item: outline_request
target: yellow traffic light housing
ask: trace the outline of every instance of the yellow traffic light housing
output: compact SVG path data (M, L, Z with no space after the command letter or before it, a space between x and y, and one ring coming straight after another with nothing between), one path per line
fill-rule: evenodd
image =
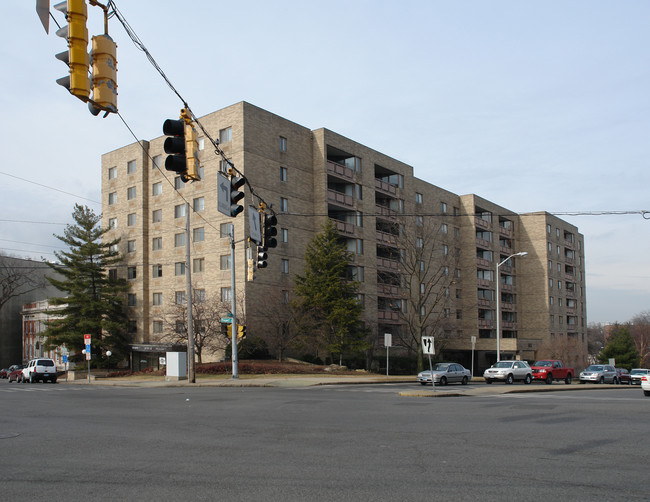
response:
M165 159L165 169L171 171L178 173L184 182L200 180L199 171L200 165L198 157L198 143L196 137L196 131L192 125L191 117L189 113L186 109L182 109L179 120L167 119L163 125L163 133L169 137L165 140L163 147L165 152L170 155Z
M69 24L57 30L56 35L66 39L68 43L68 50L56 55L56 58L66 63L69 67L69 75L56 80L58 84L67 88L69 92L85 102L90 98L89 58L87 47L88 43L87 18L87 8L85 0L68 0L53 6L55 9L64 13Z
M92 36L92 49L91 53L92 67L92 87L93 93L91 102L88 107L93 115L97 115L101 110L109 112L117 113L117 86L116 77L117 71L116 67L117 63L116 52L117 45L108 34Z

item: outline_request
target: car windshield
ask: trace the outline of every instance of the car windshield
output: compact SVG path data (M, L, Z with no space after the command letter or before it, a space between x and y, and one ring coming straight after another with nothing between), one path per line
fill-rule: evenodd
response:
M641 369L633 369L630 374L647 374L647 370Z
M533 365L533 366L540 367L550 367L552 366L552 362L550 361L536 361Z
M449 363L437 363L433 368L434 371L447 371L449 366Z
M603 369L604 369L602 365L591 365L585 369L587 370L585 371L603 371Z
M492 366L495 368L511 368L513 363L510 361L499 361Z

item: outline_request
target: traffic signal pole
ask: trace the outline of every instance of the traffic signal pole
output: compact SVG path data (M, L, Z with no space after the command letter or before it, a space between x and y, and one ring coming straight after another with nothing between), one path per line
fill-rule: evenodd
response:
M194 354L195 350L194 343L193 316L192 308L193 304L191 278L190 240L190 204L186 201L186 285L187 293L186 303L187 307L188 345L187 349L188 371L188 383L195 383L195 359Z
M235 247L234 224L230 226L231 254L231 311L232 315L231 332L231 337L232 341L231 345L232 359L232 379L238 379L238 338L236 302L236 290L235 283L236 279L235 268Z

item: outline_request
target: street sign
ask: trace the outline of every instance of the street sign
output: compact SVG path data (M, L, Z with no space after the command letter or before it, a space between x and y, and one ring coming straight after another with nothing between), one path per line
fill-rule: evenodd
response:
M224 323L232 323L232 318L230 317L223 317L222 319L221 317L221 322Z
M253 206L249 206L249 235L251 241L258 245L262 244L261 217L261 216L257 209Z
M90 345L91 343L91 334L84 334L84 344L86 345Z
M63 363L67 363L68 361L68 355L62 355L62 361Z
M471 340L472 348L474 348L476 343L476 336L471 336Z
M231 186L229 178L222 172L217 172L217 187L218 191L217 196L217 207L218 211L227 216L231 216Z
M385 333L384 336L384 343L385 347L391 347L392 345L392 334L390 333Z
M422 342L423 354L430 355L435 355L434 341L434 337L432 336L423 336L422 338Z

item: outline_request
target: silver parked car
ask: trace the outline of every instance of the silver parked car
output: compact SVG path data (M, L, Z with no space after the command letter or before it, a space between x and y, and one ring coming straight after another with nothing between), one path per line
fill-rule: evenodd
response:
M649 369L641 368L636 368L631 370L630 375L630 383L633 385L637 385L641 384L641 380L644 375L650 375L650 371Z
M497 362L491 367L486 370L483 375L486 383L490 384L495 380L503 381L507 384L511 384L516 380L524 381L525 384L530 384L532 380L532 370L528 363L524 361L512 360L502 361Z
M579 378L581 385L587 382L598 383L617 383L618 379L616 370L614 366L602 364L595 364L589 366L579 374Z
M438 363L433 368L433 379L431 370L428 370L420 372L417 377L417 381L424 385L430 384L433 380L433 384L446 385L449 383L459 383L466 385L471 378L471 372L460 364L454 363Z

